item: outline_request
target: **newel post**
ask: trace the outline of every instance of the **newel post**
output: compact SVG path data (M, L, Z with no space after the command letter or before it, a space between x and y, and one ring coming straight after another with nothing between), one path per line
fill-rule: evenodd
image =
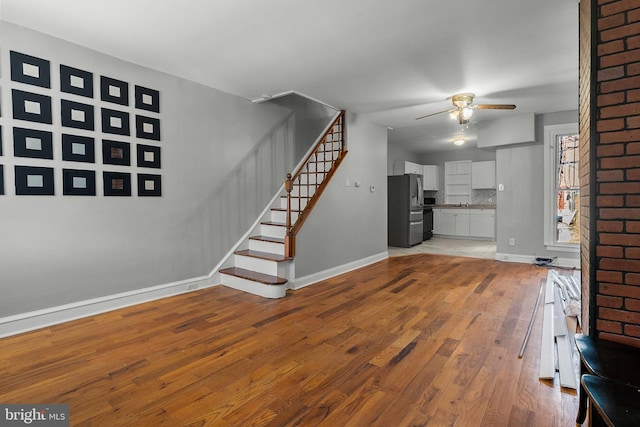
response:
M295 236L293 235L291 215L291 192L293 188L293 184L292 177L291 173L288 173L286 178L285 185L285 190L287 193L286 225L285 242L284 241L285 249L284 247L286 257L293 257L295 254Z

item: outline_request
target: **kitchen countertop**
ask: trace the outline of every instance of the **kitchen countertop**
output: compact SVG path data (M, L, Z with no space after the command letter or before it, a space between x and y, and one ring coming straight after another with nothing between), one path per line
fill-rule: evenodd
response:
M467 205L447 204L437 204L433 207L435 208L444 209L496 209L496 205L484 204L471 204Z

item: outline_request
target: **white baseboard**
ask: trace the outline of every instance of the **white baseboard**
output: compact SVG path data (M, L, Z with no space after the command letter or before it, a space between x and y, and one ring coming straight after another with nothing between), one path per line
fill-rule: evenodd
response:
M34 330L53 325L126 307L209 287L220 282L212 282L208 275L195 278L107 296L48 308L6 317L0 318L0 338Z
M524 255L514 254L500 253L496 253L495 260L501 261L521 263L532 264L536 257L535 255ZM554 266L558 267L580 269L580 259L562 258L557 258L550 266L552 267Z
M358 260L339 266L298 278L292 283L290 289L297 290L326 279L369 265L382 260L388 258L388 251L384 251L384 252L377 254Z

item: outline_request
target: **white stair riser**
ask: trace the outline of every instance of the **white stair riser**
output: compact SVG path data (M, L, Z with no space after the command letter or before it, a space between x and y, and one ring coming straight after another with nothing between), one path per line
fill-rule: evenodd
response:
M337 159L339 155L339 152L335 151L330 151L322 152L322 151L317 153L314 157L314 161L328 162L325 164L329 165L329 164ZM328 146L328 150L330 150L330 146Z
M305 198L301 199L295 198L291 198L291 209L294 210L300 210L304 209L309 200ZM282 196L281 201L281 208L286 210L287 206L287 198Z
M295 196L309 196L314 194L315 190L315 185L308 186L304 185L294 185L291 192L292 197Z
M286 294L287 284L279 285L265 285L265 284L221 273L220 275L222 284L231 288L267 298L283 298Z
M287 213L286 211L278 210L272 210L271 213L271 221L275 222L286 223L286 219ZM291 223L294 225L298 217L298 212L296 211L292 211L291 214Z
M260 228L261 230L261 235L270 237L283 238L285 238L284 237L286 233L286 228L283 226L278 226L261 224Z
M265 274L274 276L278 276L278 262L249 256L239 255L234 255L235 260L234 264L236 268L240 268Z
M308 184L313 185L318 184L322 182L324 178L324 176L320 174L319 175L313 174L301 174L299 178L299 182L295 182L294 184L300 184L304 185Z
M320 150L320 151L329 152L333 150L337 151L340 150L341 146L339 141L334 141L330 142L325 142ZM334 154L337 156L338 152Z
M331 163L327 162L312 162L314 163L309 163L307 170L309 172L326 172L330 170L331 168ZM319 159L324 161L324 158Z
M284 244L272 242L261 240L249 239L249 249L256 251L272 253L279 255L284 255Z

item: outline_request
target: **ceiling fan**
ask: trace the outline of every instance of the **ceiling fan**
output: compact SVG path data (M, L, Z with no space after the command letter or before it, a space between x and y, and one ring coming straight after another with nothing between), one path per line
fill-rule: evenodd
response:
M473 100L475 95L472 93L462 93L451 96L451 100L453 104L453 108L451 109L441 111L416 118L417 120L443 113L448 113L452 119L457 120L460 125L463 125L468 123L475 109L481 110L486 109L513 110L517 106L513 104L482 104L472 105Z

